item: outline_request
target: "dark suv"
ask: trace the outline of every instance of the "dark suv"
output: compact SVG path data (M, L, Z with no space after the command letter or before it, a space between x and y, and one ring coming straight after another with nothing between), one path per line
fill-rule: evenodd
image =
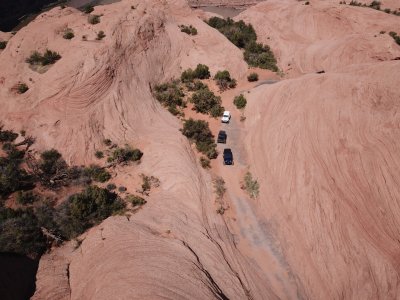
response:
M222 131L219 131L217 139L217 143L226 143L227 136L226 132L221 130Z
M223 154L223 161L224 165L233 165L233 155L231 149L227 148L225 148Z

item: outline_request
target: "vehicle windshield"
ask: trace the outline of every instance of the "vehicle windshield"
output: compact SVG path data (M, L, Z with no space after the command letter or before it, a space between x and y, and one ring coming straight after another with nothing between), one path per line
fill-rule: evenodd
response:
M229 112L226 112L222 115L225 117L229 117Z

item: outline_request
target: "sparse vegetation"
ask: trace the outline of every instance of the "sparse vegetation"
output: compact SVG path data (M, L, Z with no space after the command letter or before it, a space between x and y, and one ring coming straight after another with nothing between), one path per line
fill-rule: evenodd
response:
M213 117L217 117L223 114L224 109L221 105L222 102L220 97L215 95L214 93L207 88L204 88L194 92L190 100L194 105L194 109L198 112L205 114L209 114Z
M95 157L99 159L102 159L104 157L104 153L101 151L96 151L95 153Z
M257 38L256 33L254 29L251 24L246 24L245 22L241 21L236 22L230 18L224 19L217 17L213 17L208 20L207 24L212 27L216 29L226 36L233 44L240 48L244 48L251 41L255 41Z
M222 200L226 191L225 182L223 178L221 177L217 177L213 182L214 187L214 191L216 195L218 200Z
M245 189L251 198L257 198L259 194L259 184L257 180L253 179L252 174L249 172L247 172L244 177L244 184L243 188Z
M43 66L53 64L61 58L60 54L54 51L47 49L43 54L43 55L38 52L39 51L34 51L29 58L25 59L27 60L25 61L31 65L41 65Z
M214 79L219 87L222 91L227 89L236 87L236 83L237 84L235 79L231 78L229 71L225 70L221 71L219 71L215 74Z
M106 35L105 36L104 31L99 31L97 34L96 40L102 40Z
M18 83L16 86L16 89L19 94L22 94L29 90L29 87L24 83L20 83L22 82Z
M262 44L255 41L252 41L246 45L244 54L244 58L249 65L255 67L259 67L264 69L268 69L276 72L278 71L277 62L272 52L268 46Z
M119 186L121 187L118 187L118 191L122 193L127 191L127 188L123 186Z
M164 83L156 86L155 87L154 95L156 99L174 115L182 114L179 108L187 106L183 99L184 94L180 86L178 81L173 81L168 83Z
M246 24L245 22L241 21L236 22L229 18L225 19L217 17L212 17L207 22L210 26L217 29L229 39L235 45L240 48L245 49L244 58L249 65L266 69L269 69L276 72L278 69L276 65L276 60L273 53L268 46L256 42L257 36L255 31L251 24Z
M185 120L183 125L182 134L184 135L192 141L196 143L196 146L199 151L204 154L210 159L215 159L218 155L216 148L216 144L214 142L214 137L210 131L208 122L201 120L193 120L191 117L189 120Z
M72 29L69 28L65 29L65 30L63 34L63 38L66 39L70 40L70 39L74 38L74 33Z
M235 97L233 102L235 106L239 109L241 109L245 108L246 104L247 104L247 100L246 99L243 95L244 94L240 94L240 95Z
M391 31L389 34L395 41L399 46L400 44L400 36L398 36L396 32Z
M133 207L140 206L146 204L146 200L143 198L139 196L135 195L127 195L125 199L126 202L130 202L131 203Z
M188 25L179 25L180 30L185 33L189 35L197 35L197 33L198 33L196 28L191 25L187 26Z
M2 50L6 48L7 42L8 41L0 41L0 50Z
M111 174L106 170L96 165L90 165L89 167L85 168L84 173L88 176L95 181L104 183L104 182L108 181L111 177Z
M186 88L190 91L198 91L202 89L207 89L208 87L207 85L203 83L199 80L195 80L191 82L186 82L185 84Z
M140 160L143 155L143 151L142 153L138 148L132 149L129 145L125 145L125 147L123 148L118 147L114 149L111 155L108 159L109 162L114 162L119 163L117 164L124 163L130 161L136 161Z
M89 15L88 18L88 22L93 25L100 23L100 16L98 15Z
M249 74L247 78L249 82L253 82L258 81L259 78L257 73L253 73Z
M210 162L211 161L207 158L203 156L201 157L200 158L200 162L201 166L205 169L207 169L211 167Z
M18 191L16 199L19 204L24 205L31 204L37 200L37 195L36 195L31 191Z
M57 222L62 233L67 239L75 238L89 228L99 223L111 215L121 212L125 208L125 204L121 200L116 194L105 189L100 188L96 186L88 186L85 190L78 194L73 195L69 197L68 201L62 204L57 213Z
M104 139L103 142L106 146L111 146L112 142L110 139Z
M198 64L195 70L190 69L190 68L184 71L181 75L181 81L184 83L189 82L193 82L195 78L196 79L206 79L210 78L210 74L208 65Z

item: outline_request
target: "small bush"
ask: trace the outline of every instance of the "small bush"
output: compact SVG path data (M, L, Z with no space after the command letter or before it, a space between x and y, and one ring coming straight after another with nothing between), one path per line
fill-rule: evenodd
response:
M213 185L214 183L214 190L217 196L218 201L219 200L222 200L226 191L225 182L223 178L222 177L218 177L214 180Z
M310 3L311 2L307 1L306 0L305 5L309 5Z
M251 42L246 46L244 54L244 58L249 65L254 67L258 67L271 70L277 73L278 69L276 64L277 62L273 53L268 46L259 43Z
M3 130L3 127L0 126L0 142L12 142L18 137L18 133L16 133L10 130Z
M88 5L84 7L84 12L87 14L89 14L94 11L94 7L92 5Z
M220 97L215 95L214 93L207 88L204 88L199 90L195 92L194 93L190 99L190 100L194 105L194 109L198 112L205 114L211 114L211 111L217 118L217 116L221 116L224 110L224 108L220 106L222 102Z
M125 148L117 148L113 151L111 156L110 156L109 160L112 161L119 163L131 161L136 161L140 160L143 155L143 151L142 153L139 149L133 149L127 145L126 144Z
M243 109L246 106L247 102L246 98L242 95L244 94L240 94L240 95L235 97L233 102L235 106L239 109Z
M102 40L106 35L105 36L104 31L99 31L97 34L96 40Z
M199 151L204 154L210 159L216 158L218 154L216 150L216 145L214 142L214 137L210 131L208 122L201 120L193 120L191 117L189 120L185 120L183 125L182 134L184 135L192 141L196 143L196 146Z
M98 15L89 15L88 18L88 22L93 25L100 23L100 16Z
M148 176L144 174L139 175L141 176L143 182L141 188L142 186L142 191L140 192L144 193L149 192L152 187L157 187L161 184L160 183L159 179L153 176Z
M106 146L111 146L112 142L110 139L104 139L103 142Z
M249 42L257 39L255 31L251 24L247 24L242 21L235 22L230 18L224 19L217 17L213 17L208 20L207 24L212 27L215 28L228 38L233 44L240 48L244 48Z
M206 79L210 78L210 76L209 67L205 65L201 64L198 64L195 70L193 70L190 68L184 71L181 75L181 80L183 83L192 82L195 80L193 79Z
M25 59L27 60L25 61L31 65L41 65L43 66L53 64L60 59L61 59L61 56L57 52L47 49L42 56L38 51L34 51L29 58Z
M389 31L389 34L395 41L399 46L400 44L400 36L398 36L396 32L391 31L390 33Z
M95 157L99 159L102 159L104 157L104 153L101 151L96 151L95 153Z
M173 81L171 82L162 84L155 86L154 96L163 106L168 108L169 111L175 115L180 113L178 107L182 108L186 105L183 99L185 95L182 90L177 81Z
M43 235L39 225L38 220L31 209L23 210L14 210L7 208L0 208L0 252L6 252L15 253L32 257L37 259L46 249L46 240Z
M125 204L121 200L116 194L105 189L100 188L96 186L89 186L83 191L70 197L60 208L57 215L57 222L63 235L69 239L74 238L82 233L87 229L99 223L111 215L121 212L125 208Z
M73 38L74 38L74 33L72 29L68 28L64 31L63 37L64 39L68 39L69 40Z
M203 156L201 157L200 158L200 162L201 166L205 169L207 169L211 167L210 162L211 161L207 158Z
M7 42L8 41L0 41L0 50L2 50L6 48Z
M22 191L18 191L16 199L19 204L24 205L31 204L37 200L37 196L31 191L25 191L27 192Z
M16 87L18 93L21 94L22 94L29 90L29 87L24 83L18 83Z
M227 89L236 87L236 80L232 78L231 77L229 71L225 70L221 71L219 71L215 74L214 79L219 87L222 91Z
M189 91L198 91L202 89L208 89L208 86L200 81L201 80L195 80L191 82L186 82L185 85Z
M118 191L122 193L122 192L126 192L127 190L127 188L123 186L119 186L121 187L118 187Z
M137 206L141 206L145 204L146 204L147 201L143 198L135 195L127 195L125 199L126 201L131 203L133 207Z
M257 73L253 73L249 74L247 78L249 82L253 82L258 81L259 78Z
M111 178L111 174L109 172L102 168L96 165L92 165L86 168L85 167L84 173L95 181L103 183L107 181Z
M111 191L116 189L116 185L112 183L108 184L107 183L106 189Z
M82 38L83 41L87 41L87 36L85 35L83 35Z
M251 198L257 198L259 194L259 185L258 181L252 178L252 174L249 172L247 172L244 177L244 187L245 189L248 193Z
M178 27L182 30L180 31L183 32L189 35L197 35L197 33L198 33L196 28L191 25L187 26L188 25L181 25Z

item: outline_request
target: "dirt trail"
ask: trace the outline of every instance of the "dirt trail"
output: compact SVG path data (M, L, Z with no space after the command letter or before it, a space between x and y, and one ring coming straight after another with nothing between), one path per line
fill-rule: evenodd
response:
M215 134L220 130L225 130L228 136L226 144L218 144L217 148L220 154L216 162L213 162L213 170L217 175L222 177L225 181L227 192L225 197L230 209L225 213L225 217L234 232L238 234L236 237L237 247L253 266L260 270L265 282L268 282L273 288L275 295L280 299L295 299L300 297L295 283L294 283L288 270L288 266L279 250L274 239L273 234L267 226L267 221L257 215L254 204L259 200L253 200L239 187L244 175L248 168L248 164L244 141L244 138L247 134L245 130L244 123L240 121L241 112L235 108L232 102L233 97L242 93L246 96L254 88L265 82L278 82L277 77L265 71L259 70L262 73L260 82L250 83L245 80L239 80L236 88L220 94L223 104L226 109L231 111L232 117L229 124L220 123L216 124L213 122ZM222 153L224 148L231 148L234 156L234 166L225 166L222 162Z

